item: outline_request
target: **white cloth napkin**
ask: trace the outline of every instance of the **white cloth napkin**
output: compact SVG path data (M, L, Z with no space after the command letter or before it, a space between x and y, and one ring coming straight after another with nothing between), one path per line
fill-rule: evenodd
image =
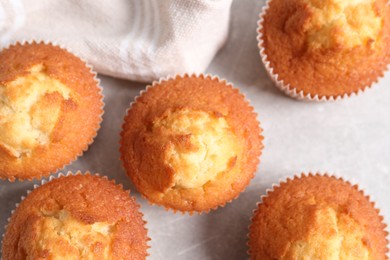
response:
M0 49L16 41L29 40L42 40L55 42L68 48L89 62L100 73L117 77L140 81L150 81L168 75L187 72L203 72L227 38L231 0L76 0L0 0Z

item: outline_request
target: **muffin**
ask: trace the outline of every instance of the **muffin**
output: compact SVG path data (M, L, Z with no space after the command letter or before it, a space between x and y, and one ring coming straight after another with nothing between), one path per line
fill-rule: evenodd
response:
M101 177L87 173L86 175L70 175L57 178L33 190L19 205L13 213L9 221L2 243L2 260L15 259L145 259L147 255L147 231L138 205L133 197L113 182Z
M40 178L56 171L72 161L86 149L96 135L102 119L103 107L101 90L95 77L96 75L82 60L60 47L49 44L32 42L23 44L18 43L0 51L0 177L13 181L17 178L21 180L25 179Z
M359 0L355 1L341 0L320 1L316 0L270 0L264 9L259 22L258 35L260 54L267 70L278 87L292 97L311 100L333 100L361 92L378 80L384 73L390 61L390 10L387 0Z
M262 132L253 109L241 94L229 84L215 77L200 75L185 75L156 82L143 93L131 106L126 116L121 135L121 156L126 172L141 194L152 203L164 206L165 208L189 213L206 211L221 206L237 197L254 176L262 149Z
M369 200L357 186L331 176L326 176L308 174L292 179L288 179L270 192L262 200L254 214L249 232L249 252L252 259L345 259L374 260L387 259L386 254L388 245L386 227L379 212Z

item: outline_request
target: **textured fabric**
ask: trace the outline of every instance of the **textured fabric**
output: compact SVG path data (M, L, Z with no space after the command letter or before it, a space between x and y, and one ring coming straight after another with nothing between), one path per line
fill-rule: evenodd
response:
M70 49L92 64L98 72L112 76L141 81L150 81L166 75L187 72L203 72L227 38L231 0L104 0L100 1L92 0L41 0L37 1L25 0L0 0L0 47L4 47L16 41L29 40L43 40L56 42Z

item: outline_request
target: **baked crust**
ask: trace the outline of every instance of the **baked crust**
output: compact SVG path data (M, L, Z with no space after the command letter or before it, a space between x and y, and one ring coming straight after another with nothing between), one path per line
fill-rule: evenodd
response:
M16 178L23 180L42 177L56 171L72 161L84 151L93 140L100 126L103 105L100 90L92 72L83 61L65 50L53 45L33 42L28 44L16 44L0 52L0 174L0 178L7 178L12 181Z
M308 95L329 98L333 98L358 92L370 86L381 77L390 61L390 9L386 0L350 1L341 1L329 0L325 1L307 0L272 0L269 4L269 8L265 13L261 31L263 43L264 52L266 60L270 62L269 67L273 69L273 74L278 76L278 80L283 81L284 85L289 85L290 90L294 89L298 92L303 92L304 96Z
M386 255L388 242L386 239L387 233L378 210L374 208L374 203L370 202L368 197L358 190L357 186L333 177L310 174L299 178L289 179L276 187L264 197L255 212L249 231L249 252L252 259L377 259L387 259Z
M184 75L155 84L140 96L132 105L126 116L121 135L121 158L128 175L141 194L151 202L179 211L208 211L236 198L254 176L262 148L262 141L261 130L253 109L239 92L223 81L209 76ZM187 175L193 168L200 170L208 165L211 160L211 165L217 165L218 173L210 171L206 174L206 178L194 182L188 177L182 178L182 182L178 181L183 176L182 167ZM197 159L201 150L196 141L201 139L208 140L213 136L220 143L214 148L205 153L205 159L198 164ZM171 154L172 146L180 160L167 160ZM163 128L158 127L162 121L171 125ZM200 176L199 172L193 170L193 180ZM216 145L207 141L204 146ZM188 122L192 122L186 127L180 128ZM220 147L220 154L210 151L217 151ZM210 154L214 154L210 160ZM181 130L177 131L178 125Z
M145 259L147 254L147 233L139 206L133 197L113 182L101 177L88 174L57 178L33 190L20 204L11 217L3 240L2 251L2 259L135 259Z

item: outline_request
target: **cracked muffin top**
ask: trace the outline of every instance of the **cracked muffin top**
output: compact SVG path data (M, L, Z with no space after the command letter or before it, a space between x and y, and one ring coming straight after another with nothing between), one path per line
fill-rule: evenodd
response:
M374 260L387 259L386 255L388 243L386 239L387 234L383 220L373 203L358 188L340 179L333 177L317 175L304 175L299 178L289 179L276 187L263 198L254 214L249 234L249 252L252 259L309 259Z
M257 166L262 147L261 129L252 108L242 95L225 82L209 76L191 76L185 75L157 83L146 90L132 105L126 117L123 127L121 143L121 157L128 175L141 193L152 202L175 210L192 212L208 211L234 199L247 186L255 171Z
M11 180L39 178L57 170L72 161L85 150L92 141L100 125L102 110L102 98L95 76L82 60L59 47L42 43L33 43L29 44L16 44L0 52L0 178L7 178Z
M72 175L55 179L35 189L22 201L13 214L10 220L3 240L2 259L6 260L11 259L145 259L147 254L147 232L138 205L132 197L118 185L104 178L87 174Z
M383 74L390 61L390 9L386 0L275 0L269 2L269 8L265 14L261 29L264 51L273 73L278 75L278 80L282 81L292 89L314 96L325 97L335 97L359 92L378 80Z

